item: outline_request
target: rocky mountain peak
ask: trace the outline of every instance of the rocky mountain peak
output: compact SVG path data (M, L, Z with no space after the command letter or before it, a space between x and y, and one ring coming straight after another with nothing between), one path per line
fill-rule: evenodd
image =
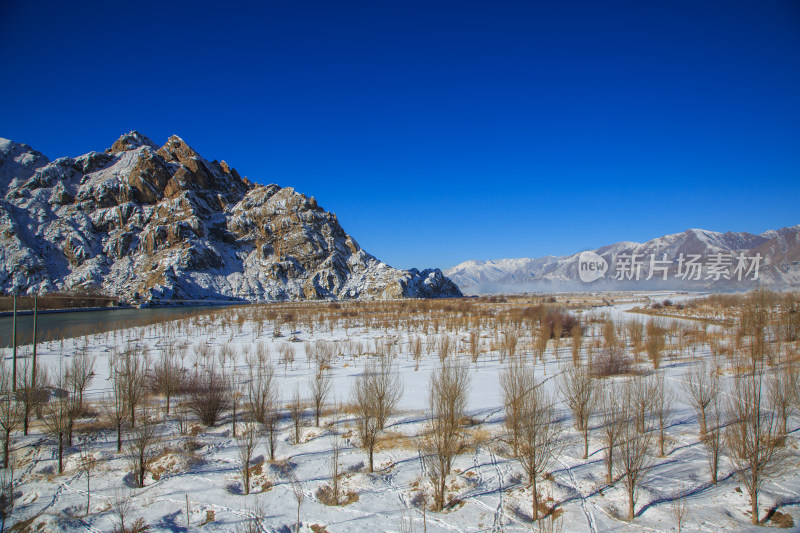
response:
M461 296L459 289L437 269L422 271L393 269L361 249L340 225L335 215L321 208L316 200L289 187L253 185L226 163L206 160L178 136L172 136L159 149L146 136L134 131L120 137L106 153L93 152L76 158L61 158L52 162L32 156L25 150L0 142L0 169L9 169L8 191L0 200L0 291L34 292L89 290L141 300L180 299L273 300L333 298L385 298Z
M110 148L106 149L106 153L113 154L130 150L134 150L143 146L147 146L156 151L157 147L149 138L134 130L132 130L116 140Z

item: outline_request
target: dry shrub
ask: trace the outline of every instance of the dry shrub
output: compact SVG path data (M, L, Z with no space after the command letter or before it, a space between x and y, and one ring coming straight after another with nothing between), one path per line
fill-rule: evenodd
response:
M787 513L783 513L779 511L775 510L769 518L769 522L780 528L793 528L795 524L792 516Z
M316 492L316 496L319 501L328 506L344 506L358 501L359 499L358 493L352 490L341 493L338 503L336 500L333 489L330 485L322 485Z
M312 524L311 526L310 524L310 529L315 533L329 533L329 532L325 527L318 524Z
M632 370L632 359L620 351L607 348L602 350L592 359L591 370L592 374L596 377L609 377L609 376L630 374Z

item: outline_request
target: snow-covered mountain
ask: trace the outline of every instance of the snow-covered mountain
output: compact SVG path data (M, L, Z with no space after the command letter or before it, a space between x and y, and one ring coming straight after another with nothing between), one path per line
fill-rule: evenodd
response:
M62 158L51 161L26 145L0 138L0 292L37 293L80 290L117 295L130 299L237 299L255 301L289 299L435 297L461 296L459 289L437 269L408 271L392 268L364 251L341 227L335 215L318 206L316 200L287 187L257 185L242 177L224 162L207 161L175 135L160 147L136 131L123 135L104 153L92 152L76 158Z
M775 230L770 230L759 235L743 232L722 233L697 229L660 237L644 243L620 242L593 250L607 265L606 275L590 281L583 281L580 274L581 257L589 257L585 251L561 257L548 256L537 259L527 258L464 262L443 271L467 294L510 293L534 291L571 291L629 289L741 290L762 286L778 289L800 287L800 225Z

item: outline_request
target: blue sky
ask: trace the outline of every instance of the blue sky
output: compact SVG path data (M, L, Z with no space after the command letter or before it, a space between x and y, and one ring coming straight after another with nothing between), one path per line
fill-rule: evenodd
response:
M464 260L565 254L622 240L640 241L690 228L757 232L800 223L800 4L794 0L738 1L734 0L597 2L343 1L283 0L247 3L80 3L4 2L0 8L0 51L2 58L0 136L27 143L52 158L107 148L120 134L136 128L160 144L175 132L208 159L223 159L255 181L290 186L317 199L365 249L396 267L447 267Z

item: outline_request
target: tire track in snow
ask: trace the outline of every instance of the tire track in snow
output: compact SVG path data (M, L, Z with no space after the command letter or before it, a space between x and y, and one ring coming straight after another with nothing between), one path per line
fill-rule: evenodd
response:
M495 509L492 532L500 532L504 531L505 514L504 509L505 504L503 486L503 474L498 464L496 455L494 451L490 450L491 463L495 470L497 475L499 502L497 508Z
M589 527L589 531L592 533L597 533L594 515L587 509L585 496L578 486L577 481L572 471L571 467L567 466L559 457L558 461L565 469L569 475L574 490L576 491L580 498L581 508L587 520Z

